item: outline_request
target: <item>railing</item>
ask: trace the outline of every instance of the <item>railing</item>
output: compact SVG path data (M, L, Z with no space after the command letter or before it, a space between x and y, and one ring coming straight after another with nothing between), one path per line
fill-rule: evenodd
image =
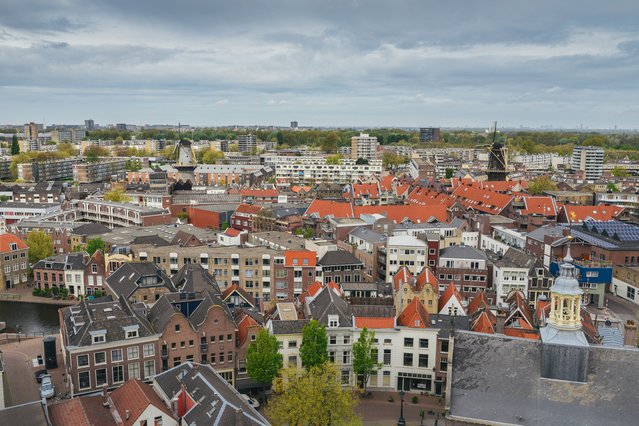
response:
M27 333L21 332L19 333L0 333L0 345L15 342L19 342L23 340L27 340L31 339L44 337L48 335L52 335L51 333L43 332L29 332Z
M21 294L5 293L0 293L0 300L4 299L5 300L20 300L22 295Z

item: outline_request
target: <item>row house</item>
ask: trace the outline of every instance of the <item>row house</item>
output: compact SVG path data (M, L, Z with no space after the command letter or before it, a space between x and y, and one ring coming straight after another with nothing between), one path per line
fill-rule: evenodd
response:
M349 251L364 264L363 276L363 280L367 282L373 282L377 277L379 255L378 255L379 249L386 247L387 238L385 234L376 232L363 226L356 228L348 234L346 241L338 240L337 247L341 250Z
M268 231L293 232L303 225L302 217L306 209L305 207L290 207L273 205L252 216L252 223L251 227L253 231L261 232Z
M259 204L270 203L277 203L280 196L278 191L274 189L241 189L240 192L241 202L244 203L254 204L255 203Z
M510 247L504 254L498 254L491 252L486 252L489 258L492 269L492 288L496 294L496 299L497 303L504 303L507 295L512 291L519 291L524 294L528 294L528 287L530 276L530 272L535 264L535 258L523 252Z
M158 348L161 361L161 372L187 362L198 362L204 364L209 364L223 377L230 383L234 384L236 349L236 325L231 311L218 295L209 290L205 290L199 293L189 292L169 293L162 295L149 311L148 316L149 321L155 330L159 333Z
M170 277L157 265L151 262L146 261L142 262L126 262L106 278L106 285L109 293L116 297L123 297L133 303L140 302L151 304L155 303L162 295L177 291Z
M144 309L135 308L123 298L114 300L110 296L91 300L86 299L78 305L59 310L60 319L63 360L70 387L71 396L101 391L105 388L114 388L131 379L149 380L159 372L160 358L157 348L158 336L144 315Z
M402 266L392 278L393 286L393 295L395 312L401 312L414 300L418 300L423 306L429 314L437 314L439 311L438 307L439 293L439 284L436 277L429 268L424 268L418 275L413 275L406 266Z
M231 218L231 226L236 229L243 231L253 231L253 221L256 216L260 215L264 207L260 206L247 204L240 204L232 215Z
M215 164L203 164L197 166L194 171L195 185L202 186L217 186L240 185L253 186L258 185L274 175L274 170L271 166L251 165Z
M4 289L8 289L17 287L21 284L26 285L28 279L29 269L29 247L17 235L4 233L6 234L0 234L0 286Z
M484 252L471 247L461 246L452 246L444 249L440 251L439 260L437 271L440 287L440 292L444 291L447 284L453 282L456 286L466 300L472 298L477 292L488 289L489 279L487 256Z
M91 257L85 252L56 255L39 261L33 267L35 286L40 289L67 289L70 295L77 297L106 293L104 257L103 253L98 250Z
M364 275L364 264L351 253L343 250L328 251L318 262L318 273L321 269L321 275L325 284L332 282L339 283L359 282L363 281Z
M24 219L7 226L7 230L24 240L27 236L29 232L37 230L41 231L50 236L53 242L55 253L68 253L72 251L71 234L75 228L80 225L74 222L56 222L36 221L32 219Z

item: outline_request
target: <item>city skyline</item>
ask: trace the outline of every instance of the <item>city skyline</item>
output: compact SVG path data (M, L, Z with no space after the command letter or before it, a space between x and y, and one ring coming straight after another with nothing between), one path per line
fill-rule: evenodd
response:
M636 77L639 36L636 18L639 5L629 1L612 5L595 2L538 2L528 4L494 1L479 4L420 2L303 2L273 1L266 7L243 1L211 4L159 2L148 3L94 2L89 5L74 1L24 2L6 1L0 16L0 63L2 70L0 122L81 123L84 118L94 118L97 123L183 123L212 126L246 123L285 125L296 119L301 126L370 127L396 126L487 127L495 120L505 127L602 128L637 128Z

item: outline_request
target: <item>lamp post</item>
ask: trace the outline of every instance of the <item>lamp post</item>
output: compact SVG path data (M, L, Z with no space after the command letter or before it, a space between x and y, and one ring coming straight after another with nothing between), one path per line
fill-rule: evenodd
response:
M400 426L405 426L406 424L405 420L403 416L403 411L404 397L405 393L404 393L403 389L399 391L400 401L400 416L397 425Z
M16 325L17 337L18 343L20 343L20 325L18 324Z

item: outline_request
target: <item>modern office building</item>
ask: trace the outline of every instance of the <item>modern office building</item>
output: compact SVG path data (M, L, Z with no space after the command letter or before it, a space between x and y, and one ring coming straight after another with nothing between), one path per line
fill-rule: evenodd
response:
M580 171L584 172L586 180L592 180L599 179L601 176L603 171L604 155L604 148L592 146L575 146L573 150L572 161L572 171Z
M257 136L251 134L247 135L238 135L238 149L240 153L246 152L250 152L257 148Z
M377 154L378 142L376 137L372 137L367 134L360 133L360 136L355 136L351 138L351 158L355 160L362 158L368 160L373 160L377 159Z
M95 123L93 119L89 119L84 121L85 123L85 127L86 131L93 131L95 128Z
M24 139L27 140L37 140L38 138L38 126L35 122L31 122L29 123L24 125Z

